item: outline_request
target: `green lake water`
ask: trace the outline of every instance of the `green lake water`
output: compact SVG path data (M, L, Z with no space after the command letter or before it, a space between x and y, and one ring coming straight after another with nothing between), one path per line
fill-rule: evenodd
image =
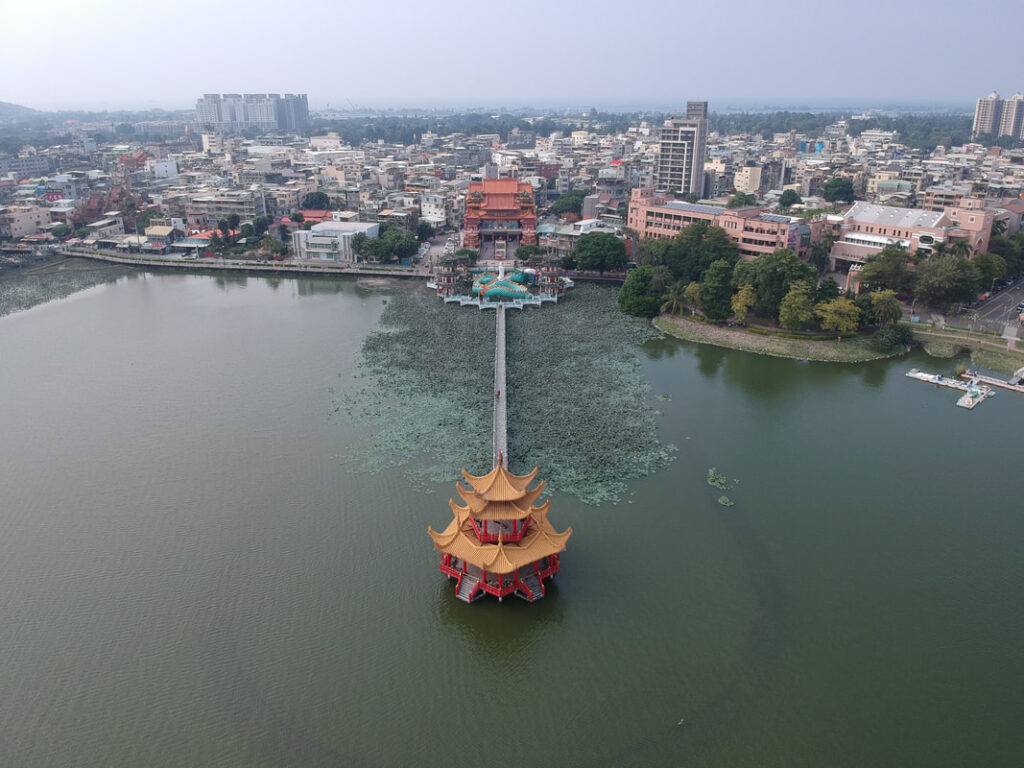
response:
M669 467L629 483L619 502L591 506L555 491L549 519L575 530L556 582L544 601L462 604L440 572L425 528L446 525L452 480L423 489L397 470L369 473L353 455L375 427L335 412L337 402L362 385L356 366L362 342L377 326L388 296L350 282L134 273L0 320L0 765L37 766L945 766L1024 764L1024 510L1020 455L1024 398L1004 392L970 412L955 407L956 393L904 378L910 366L951 373L956 364L919 355L853 367L772 359L665 339L638 348L661 440L679 448ZM723 492L704 482L711 465L731 479ZM539 309L509 316L521 335Z

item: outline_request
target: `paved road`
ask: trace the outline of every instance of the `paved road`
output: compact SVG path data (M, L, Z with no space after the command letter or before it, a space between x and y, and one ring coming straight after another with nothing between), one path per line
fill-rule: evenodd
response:
M1004 291L991 297L978 308L980 318L987 321L995 321L1003 323L1011 322L1016 319L1014 310L1018 303L1024 302L1024 281L1020 281L1015 285Z

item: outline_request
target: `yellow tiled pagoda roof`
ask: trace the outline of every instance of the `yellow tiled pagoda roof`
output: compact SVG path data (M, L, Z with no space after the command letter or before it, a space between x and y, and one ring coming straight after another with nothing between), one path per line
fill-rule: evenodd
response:
M571 527L561 533L556 532L544 514L534 520L521 542L507 544L500 540L497 544L481 544L475 536L468 518L460 520L457 514L446 529L439 533L428 527L428 531L437 549L494 574L507 574L543 558L563 551L572 532Z
M490 501L472 489L468 489L456 482L456 490L466 504L465 508L475 517L480 520L504 520L523 519L536 509L534 503L545 487L545 481L541 481L535 488L523 492L519 499L504 501Z
M538 468L534 468L528 475L518 476L511 473L499 462L489 473L483 476L473 476L463 469L462 474L465 479L482 498L488 501L513 501L521 499L525 495L527 486L531 483L538 473Z

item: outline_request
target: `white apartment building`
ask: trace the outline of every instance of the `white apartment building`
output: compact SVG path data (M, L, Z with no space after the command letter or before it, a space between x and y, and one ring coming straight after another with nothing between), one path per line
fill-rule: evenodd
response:
M358 232L375 239L379 234L379 225L374 223L331 221L317 224L308 230L297 230L292 233L292 245L297 260L304 261L327 261L339 263L355 263L360 259L352 249L352 239Z
M421 210L420 219L429 223L437 230L454 227L454 201L452 196L437 192L425 192L421 195L420 202Z

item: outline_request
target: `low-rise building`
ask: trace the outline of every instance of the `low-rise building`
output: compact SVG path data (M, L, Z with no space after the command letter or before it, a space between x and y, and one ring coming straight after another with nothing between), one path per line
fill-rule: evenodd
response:
M352 238L360 233L369 238L376 238L379 233L379 225L375 223L332 221L315 224L310 230L296 230L291 235L293 248L296 259L306 261L328 261L344 263L355 263L361 260L352 248Z
M0 208L0 239L15 240L35 234L51 224L49 208L27 205L25 206L11 206Z
M663 239L673 237L694 222L702 221L721 228L737 243L742 258L752 260L758 256L782 248L791 248L799 257L804 257L812 242L812 230L808 223L798 218L769 213L759 206L731 209L715 206L689 203L668 198L649 189L632 190L628 216L628 226L637 232L641 239Z

